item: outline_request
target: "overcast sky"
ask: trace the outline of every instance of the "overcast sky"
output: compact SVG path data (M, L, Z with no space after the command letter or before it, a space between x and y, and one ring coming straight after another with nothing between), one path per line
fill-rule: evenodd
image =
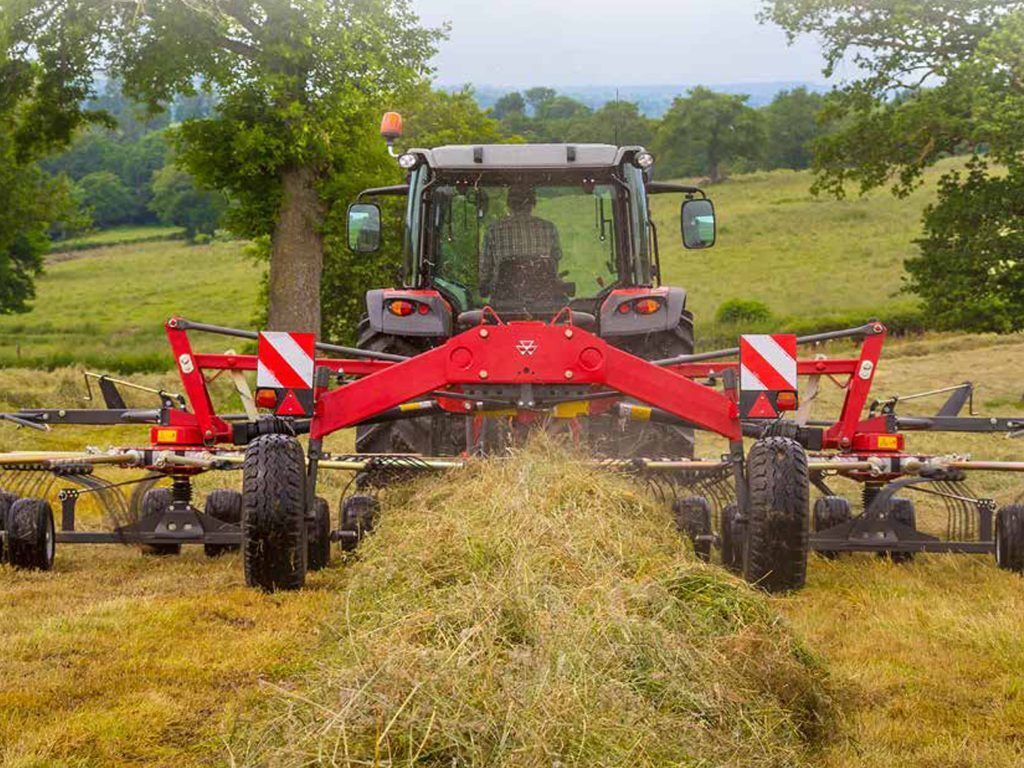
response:
M760 0L413 0L423 22L432 27L447 21L453 26L448 40L442 43L435 63L438 83L449 85L467 83L520 86L605 84L610 85L792 81L822 82L820 52L814 40L804 39L788 47L783 33L772 25L760 25L755 18Z

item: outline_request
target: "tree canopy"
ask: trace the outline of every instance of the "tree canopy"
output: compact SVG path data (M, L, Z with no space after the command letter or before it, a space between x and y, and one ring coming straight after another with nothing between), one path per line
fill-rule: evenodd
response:
M942 177L936 203L926 211L919 255L908 260L909 288L921 295L936 325L976 330L1010 330L1024 328L1024 307L1019 290L1024 278L1024 260L1019 259L1024 208L1024 131L1024 2L985 0L886 0L879 2L840 0L775 0L766 4L762 16L778 23L792 36L811 32L824 42L825 74L835 73L841 61L853 61L859 76L836 89L828 98L821 116L835 127L815 142L816 188L841 196L852 181L863 191L889 183L894 193L903 196L919 184L923 170L945 156L966 153L972 156L965 173L955 170Z

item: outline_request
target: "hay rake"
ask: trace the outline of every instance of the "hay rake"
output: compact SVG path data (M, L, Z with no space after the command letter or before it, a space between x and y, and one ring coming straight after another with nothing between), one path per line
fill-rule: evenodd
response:
M676 523L705 559L717 545L726 565L771 591L798 588L804 580L807 553L877 552L896 557L917 552L994 552L1001 567L1024 571L1024 509L1015 503L997 511L992 500L976 497L964 480L974 471L1024 472L1024 462L996 462L912 453L905 446L907 431L1024 434L1024 419L960 416L973 391L969 384L947 389L948 400L935 416L902 416L897 410L903 398L867 404L886 333L881 323L800 338L784 335L742 337L738 348L652 361L632 356L573 323L572 312L559 313L551 322L503 321L494 311L482 313L479 324L412 358L321 343L298 333L286 341L309 358L305 376L258 387L253 395L245 374L282 363L266 346L282 340L276 336L171 318L165 328L185 393L149 392L158 402L153 408L128 408L121 391L131 383L97 376L105 408L24 409L0 416L18 427L48 429L62 425L146 425L150 438L133 446L68 453L27 452L0 454L0 519L5 558L15 566L50 568L55 544L133 542L162 554L177 552L183 544L202 544L210 555L242 546L248 583L267 590L301 587L307 570L327 565L332 541L350 550L374 526L378 490L424 472L450 471L509 444L509 430L557 420L585 442L581 422L612 424L638 420L676 424L715 433L729 442L726 454L709 460L652 457L594 458L595 469L633 474L674 512ZM462 455L332 454L324 450L324 438L342 428L428 416L463 422L468 439ZM844 387L844 403L835 421L812 421L806 406L824 377ZM196 332L256 340L258 355L197 353L189 337ZM937 498L947 509L944 536L923 532L903 492ZM213 491L201 511L193 501L193 479L208 472L241 472L243 491ZM352 476L334 523L325 501L316 495L321 472L348 472ZM860 354L849 358L798 358L797 347L842 339L860 340ZM244 412L222 414L215 409L208 382L223 373L233 378ZM114 523L112 530L79 530L75 511L81 498L95 499ZM861 483L864 492L859 514L828 485L835 476ZM765 359L774 356L779 376L750 372ZM61 504L58 530L47 500L55 496ZM809 379L801 409L796 377ZM824 494L809 512L811 485ZM478 427L487 421L500 427L489 432Z

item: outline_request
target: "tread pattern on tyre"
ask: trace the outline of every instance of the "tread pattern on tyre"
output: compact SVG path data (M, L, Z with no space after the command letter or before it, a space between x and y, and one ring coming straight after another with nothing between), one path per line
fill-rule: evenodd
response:
M162 487L148 489L143 496L141 504L141 519L153 514L159 514L171 506L173 496L170 488ZM171 556L181 554L181 544L171 543L141 545L141 549L144 554L159 556Z
M995 516L996 556L997 565L1002 569L1024 574L1024 505L1014 504L1000 508Z
M694 458L694 432L692 428L651 422L627 422L621 431L612 419L611 425L602 430L595 424L595 431L598 437L596 447L602 452L610 455L628 458ZM608 342L625 351L648 361L694 353L693 313L684 310L677 326L670 331L634 336L609 338Z
M696 556L705 563L710 560L712 542L708 540L698 541L697 536L708 536L712 533L711 516L711 508L706 498L699 496L691 496L673 502L673 509L676 528L690 539Z
M889 502L887 513L890 520L916 530L916 513L913 500L894 496ZM915 552L887 552L886 555L894 562L898 563L913 560Z
M247 584L268 591L299 589L303 586L307 567L305 504L305 461L302 447L293 437L273 434L258 437L247 445L243 467L243 496L242 515L244 571Z
M356 453L419 453L425 455L457 455L463 448L464 438L460 441L452 431L453 424L462 422L443 416L426 416L356 427ZM408 356L420 354L429 343L419 347L408 339L374 332L365 320L361 325L357 346L362 349Z
M725 568L734 573L741 573L743 566L743 529L741 521L739 508L736 503L730 503L722 509L720 519L720 535L722 563Z
M241 526L242 510L242 494L234 489L216 489L207 494L204 504L204 514L225 523ZM228 552L240 550L240 544L204 544L204 551L207 557L216 557Z
M317 496L314 502L313 517L309 522L307 566L309 571L321 570L329 565L331 556L331 544L330 537L331 529L329 504L323 497Z
M14 502L8 511L5 524L7 536L7 560L15 568L49 571L53 563L55 533L52 509L49 503L43 499L23 498Z
M769 592L782 592L801 588L805 584L808 547L809 509L809 484L806 454L798 442L787 438L772 437L756 441L748 454L747 465L749 510L744 552L744 576L747 581Z
M816 499L813 509L813 530L818 533L844 523L849 522L852 518L851 504L846 498L838 496L826 496ZM834 550L818 550L818 554L828 559L835 559L842 553Z
M0 490L0 531L5 530L7 517L10 508L18 499L17 495L6 491ZM2 536L0 539L0 563L5 562L5 554Z

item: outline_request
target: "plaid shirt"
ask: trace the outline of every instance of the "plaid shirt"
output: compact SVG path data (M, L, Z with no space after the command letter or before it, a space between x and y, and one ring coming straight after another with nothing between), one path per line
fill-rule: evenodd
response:
M509 259L524 258L549 257L554 261L556 268L562 256L557 229L551 222L531 216L514 214L491 225L486 232L480 267L480 289L482 295L488 296L492 294L499 272L500 265Z

